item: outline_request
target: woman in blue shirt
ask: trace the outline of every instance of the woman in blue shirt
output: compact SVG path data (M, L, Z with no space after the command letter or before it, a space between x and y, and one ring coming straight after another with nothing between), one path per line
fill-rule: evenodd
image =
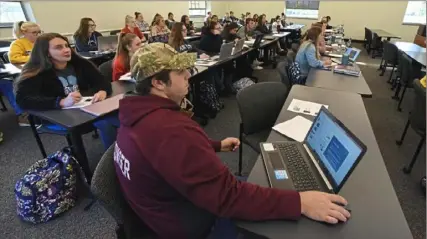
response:
M320 58L320 54L318 50L318 45L321 35L321 29L317 27L311 27L307 32L306 37L300 47L296 56L295 61L299 64L302 76L307 76L311 68L320 68L331 65L331 60L327 59L322 61Z
M75 33L73 37L74 37L76 51L78 52L82 52L97 51L98 49L98 45L97 38L102 35L102 34L94 30L96 29L96 25L94 21L90 18L82 18L80 22L80 25L78 29Z

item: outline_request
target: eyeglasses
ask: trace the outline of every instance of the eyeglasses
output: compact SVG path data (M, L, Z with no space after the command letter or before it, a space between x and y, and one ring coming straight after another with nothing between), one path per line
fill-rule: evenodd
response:
M42 31L34 31L29 33L33 34L32 35L36 36L42 34Z
M90 24L87 26L92 27L96 27L96 24Z

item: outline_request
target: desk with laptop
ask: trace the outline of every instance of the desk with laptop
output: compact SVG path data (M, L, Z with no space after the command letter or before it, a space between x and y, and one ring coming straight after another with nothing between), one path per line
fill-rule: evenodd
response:
M308 86L321 88L334 90L351 92L359 94L365 97L372 97L372 92L369 87L367 83L356 62L357 59L360 54L361 50L356 48L347 48L343 55L342 54L341 59L334 58L330 59L337 65L322 69L318 69L312 68L309 73L306 80L306 85Z
M260 222L235 221L236 226L246 235L257 237L277 239L282 238L302 239L315 237L320 239L363 238L377 238L400 239L413 238L410 231L391 182L377 143L361 96L354 93L294 85L291 90L276 122L278 124L292 119L297 116L302 117L313 122L310 127L305 133L305 139L301 142L290 141L288 137L272 130L266 142L261 143L261 154L250 173L247 181L262 186L301 191L310 190L319 190L331 193L338 193L347 199L352 216L347 222L334 225L329 225L317 222L304 217L297 222L281 220L264 221ZM294 107L306 107L306 106L294 104L294 100L312 102L323 105L323 107L314 107L308 110L304 109L294 109Z

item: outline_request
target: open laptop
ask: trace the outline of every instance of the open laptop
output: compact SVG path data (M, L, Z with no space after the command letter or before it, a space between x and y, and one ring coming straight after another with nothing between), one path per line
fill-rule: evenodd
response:
M250 47L255 48L259 48L259 45L260 47L262 40L263 42L264 34L258 34L255 36L255 40L249 41L245 41L245 44Z
M261 143L261 151L264 164L271 187L275 188L302 191L317 190L332 193L338 193L367 150L366 146L323 106L322 106L303 142L304 143L290 141L286 142Z
M356 62L356 60L360 54L361 50L357 48L347 48L345 53L343 54L348 54L349 56L349 62ZM339 64L343 63L342 62L341 59L333 58L331 60L336 63Z
M98 51L99 53L116 51L117 49L118 41L118 37L115 35L111 36L101 36L97 38L98 44Z
M221 61L227 59L228 57L232 55L233 48L234 46L234 42L229 42L231 43L225 43L221 45L220 51L219 55L217 55L210 57L210 60L219 61Z
M232 55L234 55L242 51L245 41L244 39L240 39L240 41L239 39L234 47Z

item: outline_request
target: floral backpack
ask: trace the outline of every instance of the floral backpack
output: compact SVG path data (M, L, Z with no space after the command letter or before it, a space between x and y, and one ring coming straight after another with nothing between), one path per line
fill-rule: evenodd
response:
M55 218L72 208L75 204L77 196L76 191L76 181L77 174L76 170L80 170L80 167L72 156L68 147L60 151L58 151L44 159L39 160L28 169L22 178L18 180L15 186L15 196L17 204L17 213L21 220L36 224L48 221Z

